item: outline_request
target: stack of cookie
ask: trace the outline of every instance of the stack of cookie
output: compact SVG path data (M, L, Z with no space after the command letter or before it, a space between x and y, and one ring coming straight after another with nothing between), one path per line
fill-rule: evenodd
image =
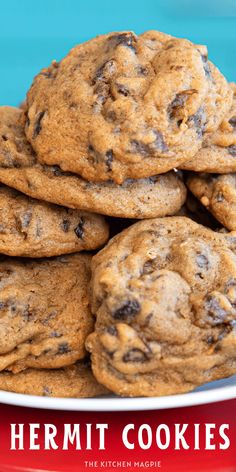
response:
M2 255L0 264L1 282L0 308L1 312L0 331L1 335L0 358L0 388L23 393L31 393L41 395L87 397L105 393L106 389L97 382L93 376L88 362L85 347L85 339L93 329L93 318L89 307L88 288L91 272L91 255L87 252L99 248L108 240L109 232L108 225L103 216L81 210L72 209L33 199L1 183L0 190L0 251ZM32 150L25 137L21 125L15 121L15 117L22 114L17 109L1 107L1 131L0 156L2 167L6 170L33 157Z
M36 76L22 108L0 107L0 178L4 223L0 225L0 250L8 256L1 261L2 279L0 306L2 313L0 328L3 341L0 356L0 388L27 393L61 396L90 396L111 391L121 395L161 395L189 391L199 384L236 373L236 338L234 328L236 320L236 236L226 230L216 231L222 224L228 230L236 229L233 188L235 180L236 133L235 86L229 84L216 67L208 60L206 48L156 31L150 31L138 36L131 32L113 33L98 37L74 48L60 63L54 62ZM110 216L111 235L122 229L96 256L77 252L96 250L108 241L107 221L100 215ZM88 351L91 355L93 375L87 362ZM187 193L185 182L197 199ZM92 280L90 285L90 269L92 257ZM134 224L130 219L146 220Z

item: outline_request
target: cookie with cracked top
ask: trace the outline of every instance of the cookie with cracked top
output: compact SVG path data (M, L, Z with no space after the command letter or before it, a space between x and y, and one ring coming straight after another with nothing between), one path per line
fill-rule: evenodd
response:
M186 217L169 217L138 222L113 238L104 249L92 259L92 311L96 316L95 331L87 338L86 345L91 354L93 372L98 381L116 393L125 396L154 396L174 394L189 391L206 382L229 376L236 373L236 336L235 332L236 312L236 276L235 235L217 233L196 223Z
M103 395L108 393L107 389L96 381L87 362L81 361L73 365L65 368L49 370L43 369L26 369L25 371L15 374L5 371L0 373L0 389L3 390L23 394L51 397L70 398L78 398L93 397L99 395Z
M41 163L51 165L59 165L63 170L79 174L87 180L96 182L112 180L120 184L128 178L139 179L166 172L194 156L201 146L204 134L215 131L232 104L232 92L227 82L215 66L208 61L206 47L193 45L189 40L175 38L155 31L147 32L138 36L132 32L126 31L99 36L72 49L60 63L53 62L51 66L41 71L35 78L27 96L25 129L27 137L36 152Z
M10 256L33 257L48 257L87 250L91 250L100 247L107 241L109 234L107 225L104 219L97 215L77 210L70 209L44 202L32 199L6 186L0 185L0 252Z
M84 344L87 336L93 329L93 318L90 311L88 296L88 285L90 281L90 270L91 256L83 253L67 256L63 256L51 259L40 259L36 260L28 259L20 260L6 257L0 260L1 287L0 302L0 334L1 338L0 353L0 370L8 369L16 372L29 368L57 368L69 365L84 357L86 353Z
M194 174L188 177L187 184L190 190L224 227L230 230L236 230L236 173L229 174L223 174L219 175L211 174Z
M58 167L41 165L37 163L35 154L26 139L22 124L23 112L16 108L0 107L0 181L23 192L29 196L73 208L77 208L89 211L118 217L131 218L147 218L175 214L185 201L186 189L178 173L170 172L164 175L159 175L144 179L134 180L128 180L121 185L111 182L97 183L87 182L77 175L65 173ZM1 139L1 135L5 135L7 140Z
M233 103L229 111L224 118L216 132L206 137L203 142L203 146L194 157L192 160L185 162L181 165L181 169L194 171L198 172L215 173L221 174L235 172L236 170L236 84L232 82L231 87L234 93Z

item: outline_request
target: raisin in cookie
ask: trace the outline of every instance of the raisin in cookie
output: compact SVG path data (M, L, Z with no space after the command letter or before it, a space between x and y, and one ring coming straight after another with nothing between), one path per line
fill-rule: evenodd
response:
M92 267L92 310L96 317L95 331L87 338L86 346L92 355L92 369L97 380L116 393L125 396L155 396L186 392L203 383L236 373L236 335L235 331L236 311L236 257L233 251L236 241L235 236L217 233L200 225L185 217L169 217L138 222L113 238L106 247L93 258Z
M236 173L221 175L202 174L198 174L190 176L187 181L188 186L191 191L201 202L214 216L225 227L230 230L236 230Z
M28 367L43 368L57 368L68 365L85 356L85 349L84 344L86 336L90 333L93 327L93 320L90 312L87 291L90 278L90 266L91 256L84 253L50 259L33 261L4 258L0 261L1 284L0 307L0 334L1 338L0 353L0 371L7 368L15 372L22 370Z
M203 147L198 152L191 161L188 161L181 165L182 169L200 172L219 173L236 172L236 84L232 83L231 87L234 93L234 97L232 106L216 132L206 138L203 143Z
M0 253L12 256L35 257L46 257L59 255L97 248L105 243L109 236L107 224L100 216L94 214L81 211L68 209L63 207L32 199L12 189L0 185Z
M51 370L41 369L26 369L25 371L15 374L8 372L0 372L0 389L3 390L23 394L65 398L78 398L93 397L99 395L107 394L108 392L105 387L99 384L94 377L89 366L86 362L80 361L74 365L64 368Z
M147 218L175 214L184 202L186 195L186 189L178 173L174 172L139 180L126 180L121 186L110 181L99 184L85 181L77 175L63 172L58 166L44 166L37 163L35 155L26 139L22 123L22 111L16 108L0 107L0 181L23 192L32 197L66 206L72 208L76 208L112 216L130 218Z
M41 71L35 78L27 96L26 115L26 134L38 156L40 163L60 166L62 170L77 173L87 180L94 182L112 180L119 184L128 178L144 178L170 170L192 157L201 147L204 133L215 131L232 104L232 92L224 77L220 73L207 59L207 49L202 46L197 46L186 40L171 37L152 30L139 36L131 32L112 33L100 36L76 47L59 63L53 62L51 66Z

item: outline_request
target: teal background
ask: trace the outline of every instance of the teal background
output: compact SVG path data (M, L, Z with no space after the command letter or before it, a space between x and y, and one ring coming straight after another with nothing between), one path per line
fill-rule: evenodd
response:
M35 74L43 67L48 65L53 58L59 60L71 47L96 35L114 30L122 30L131 29L138 33L142 32L148 29L157 29L181 37L186 37L197 43L207 44L210 57L223 72L229 80L236 80L235 68L236 64L235 54L236 48L236 0L125 0L37 0L0 0L0 105L16 105L23 101L27 90L30 85Z

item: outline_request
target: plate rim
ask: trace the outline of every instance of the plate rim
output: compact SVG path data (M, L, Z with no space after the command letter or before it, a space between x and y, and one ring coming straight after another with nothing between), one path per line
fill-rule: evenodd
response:
M15 406L50 410L100 412L139 411L156 410L178 408L208 404L232 399L236 397L236 384L213 388L208 390L188 392L188 393L167 396L153 397L124 398L116 397L110 398L106 397L100 398L71 398L47 397L22 394L0 390L0 403L3 404Z

